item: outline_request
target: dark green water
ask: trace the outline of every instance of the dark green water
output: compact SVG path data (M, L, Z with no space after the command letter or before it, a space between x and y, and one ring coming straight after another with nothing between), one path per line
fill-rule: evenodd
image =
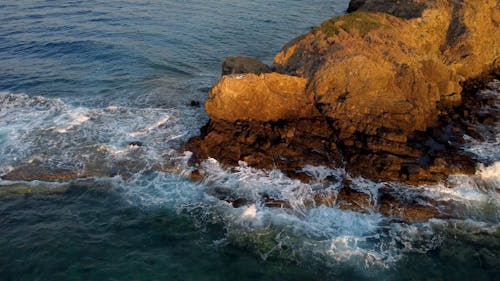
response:
M31 186L29 192L23 184L13 188L3 187L0 197L0 260L1 280L493 280L499 272L500 232L498 225L470 220L436 221L418 225L389 224L377 215L366 215L326 208L300 214L262 208L256 212L263 214L243 220L241 214L206 194L207 187L188 182L178 177L160 173L156 175L141 175L139 182L129 182L130 186L124 186L122 180L84 180L49 188ZM164 185L137 186L145 180L152 183L159 179ZM262 254L272 248L270 254L264 258ZM357 240L357 245L350 244L351 239ZM261 184L268 180L261 175Z
M45 194L5 194L0 197L1 232L0 245L0 260L1 280L219 280L310 280L326 278L324 273L304 269L278 261L263 261L243 249L216 243L225 238L224 225L212 223L199 223L189 214L178 213L167 207L139 207L128 204L120 193L108 186L93 186L73 184L63 193L49 195Z

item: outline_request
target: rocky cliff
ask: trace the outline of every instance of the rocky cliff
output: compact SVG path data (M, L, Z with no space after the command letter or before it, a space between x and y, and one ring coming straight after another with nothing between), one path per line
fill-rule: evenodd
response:
M474 164L467 156L456 152L449 142L471 129L464 120L470 117L474 100L463 91L488 74L498 74L500 63L500 2L496 0L406 0L402 1L382 0L352 0L349 6L349 14L330 18L310 32L291 41L275 56L272 74L262 66L256 73L225 76L211 89L205 108L212 120L202 130L201 136L191 140L187 147L199 158L213 157L224 163L235 164L240 159L260 168L278 168L296 175L303 164L310 164L346 167L350 172L379 180L399 180L417 183L438 181L452 172L474 172ZM233 57L225 66L237 65ZM235 73L225 68L224 73Z

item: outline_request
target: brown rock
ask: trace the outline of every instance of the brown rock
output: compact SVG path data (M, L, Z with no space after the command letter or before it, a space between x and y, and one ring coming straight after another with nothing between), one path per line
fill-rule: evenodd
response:
M268 198L264 198L264 204L266 207L273 208L291 208L291 206L289 202L285 200L271 198L267 197Z
M398 198L386 190L382 190L378 192L383 193L379 196L378 203L379 209L377 210L381 213L388 216L394 216L412 222L417 222L424 221L428 220L432 218L439 217L439 211L431 205L421 205L420 203L413 199Z
M230 56L232 57L227 57L224 61L222 65L222 75L226 75L241 74L251 73L258 74L267 73L271 71L270 67L258 60L253 58L238 56Z
M232 165L242 160L255 167L283 169L287 174L297 173L302 164L317 164L336 167L344 163L350 173L378 180L404 181L414 184L441 181L450 173L472 171L470 161L460 160L458 165L453 165L454 158L442 155L459 153L448 144L450 140L458 140L464 132L474 133L471 124L478 121L493 123L487 115L477 118L477 113L483 103L473 106L466 106L472 99L462 90L471 88L471 80L498 69L500 48L500 3L496 0L427 1L413 0L352 0L349 10L354 13L331 18L310 32L291 41L275 56L273 68L277 73L223 77L211 91L205 107L212 121L203 129L201 137L193 139L186 147L200 157L214 157L223 163ZM493 103L485 99L484 105Z
M203 180L204 175L199 171L201 170L197 169L193 171L192 171L189 176L189 178L190 180L198 182Z
M395 16L407 19L421 17L423 12L426 7L426 2L430 2L433 0L420 1L422 0L400 0L396 1L376 0L351 0L348 7L347 12L364 11L383 12L388 13Z
M333 207L335 204L337 200L337 196L335 194L329 193L323 194L325 193L319 193L314 196L314 202L316 206L323 205L330 207Z
M246 121L230 122L213 120L203 128L201 136L191 139L184 149L192 151L196 157L192 161L212 157L225 164L232 165L237 165L239 160L243 160L253 167L268 169L279 169L291 176L304 178L300 171L306 164L336 167L341 163L341 158L337 150L332 150L331 137L326 120L320 118L314 119L287 120L287 122L262 122Z
M317 117L318 113L314 107L312 101L307 100L305 93L305 89L306 79L275 73L269 73L260 75L248 74L240 76L224 76L211 90L205 106L207 113L213 118L217 120L232 121L242 120L269 121L276 121L281 119Z
M418 19L406 20L382 13L358 12L330 19L313 31L291 42L274 58L277 70L309 78L306 94L312 98L322 113L335 121L334 125L342 139L348 138L357 132L373 135L381 128L401 131L404 136L416 130L422 131L437 125L437 117L441 107L457 105L461 100L461 81L476 77L486 72L497 58L500 48L497 17L500 13L497 0L481 1L465 0L458 6L449 1L425 1L427 6ZM423 1L362 1L358 9L390 12L392 6L407 7L409 2L420 7Z
M338 208L345 210L352 210L360 212L366 212L374 209L375 202L373 202L371 196L366 193L352 189L349 185L344 185L344 187L338 192L336 204Z

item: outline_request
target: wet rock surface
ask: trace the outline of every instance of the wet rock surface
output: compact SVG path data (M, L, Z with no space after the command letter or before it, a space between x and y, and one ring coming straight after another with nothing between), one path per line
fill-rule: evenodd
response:
M379 213L385 216L390 217L395 221L399 222L412 223L426 221L432 218L451 218L447 212L441 210L454 207L438 202L424 196L419 196L414 194L410 196L397 188L389 186L381 187L373 194L365 190L360 190L352 186L351 180L344 180L340 188L335 190L320 188L316 190L312 201L308 198L304 198L302 203L305 208L312 208L324 205L328 207L334 207L344 210L365 213ZM275 197L265 193L259 194L260 198L247 198L231 189L214 186L207 188L207 193L220 200L227 202L236 208L248 207L253 204L261 204L266 207L273 208L293 209L292 203L285 198Z
M191 160L195 162L211 157L215 158L221 162L230 165L237 165L239 160L243 160L251 166L266 169L279 169L291 176L300 176L300 169L306 164L339 167L342 163L341 156L335 148L335 144L331 142L331 132L325 119L320 118L316 119L299 119L294 121L290 120L286 122L263 122L241 121L235 123L231 122L213 120L201 130L205 133L200 137L192 138L184 149L195 152L195 156Z

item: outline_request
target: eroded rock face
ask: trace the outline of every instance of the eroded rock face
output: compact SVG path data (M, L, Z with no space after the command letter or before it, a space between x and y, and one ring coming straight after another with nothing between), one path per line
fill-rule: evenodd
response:
M198 154L233 163L238 160L246 160L260 167L273 167L269 163L281 158L289 159L289 163L306 163L311 151L322 151L323 159L339 159L352 173L366 176L373 179L405 181L414 184L439 181L451 173L461 172L474 173L474 163L465 155L460 155L448 142L454 133L465 131L474 132L461 120L465 115L459 112L466 106L462 93L466 82L489 73L498 73L500 48L500 5L498 0L434 0L430 1L408 0L399 1L379 0L352 1L349 9L356 12L328 20L311 32L291 41L276 55L273 68L277 73L222 78L212 90L205 107L212 120L201 136L190 143L189 149ZM279 123L289 132L299 124L303 135L290 141L274 130L273 123ZM319 119L321 134L307 135L316 124ZM339 166L339 161L323 161L329 166Z
M297 176L298 171L308 164L335 167L340 167L342 163L341 156L332 141L333 137L328 124L322 116L315 119L300 119L272 122L244 121L230 122L218 120L211 120L202 130L202 136L191 139L184 149L195 152L195 160L201 160L210 157L215 158L222 163L233 165L237 165L239 160L243 160L251 166L266 169L279 169L291 176Z

